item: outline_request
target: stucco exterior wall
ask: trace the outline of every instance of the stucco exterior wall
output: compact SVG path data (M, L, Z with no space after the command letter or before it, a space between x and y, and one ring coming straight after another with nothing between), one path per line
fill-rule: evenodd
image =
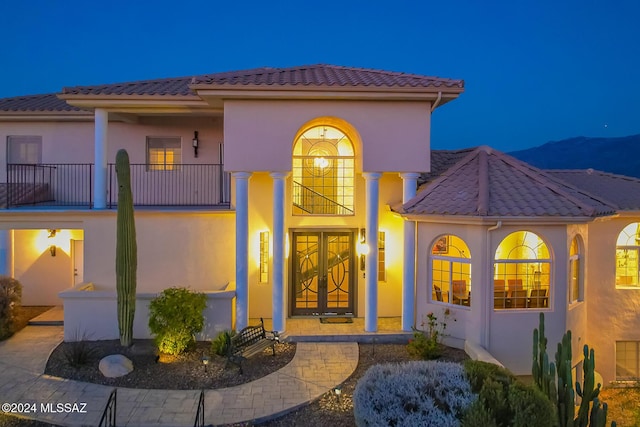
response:
M591 266L587 272L587 287L586 292L587 312L589 328L587 334L587 343L595 349L596 359L596 370L602 375L605 385L616 379L616 341L640 341L640 288L633 288L615 287L615 253L617 237L624 227L631 223L640 221L640 217L635 217L621 217L597 221L589 225L589 238L587 248L587 259Z
M583 286L583 298L577 302L569 303L569 288L571 285L571 274L569 266L567 266L566 282L567 284L567 296L565 300L564 299L567 312L567 322L566 329L572 331L572 354L573 358L572 363L574 367L583 360L583 354L582 350L585 343L588 343L587 302L585 295L587 291L587 274L590 268L586 261L590 259L589 254L587 250L589 241L588 226L584 225L571 225L567 227L567 237L566 250L568 255L572 240L576 235L582 243L580 260L582 269L581 274ZM555 347L555 342L551 344ZM594 265L593 268L599 268Z
M312 120L321 117L335 118L348 122L358 134L360 141L354 141L357 150L359 170L377 172L391 171L406 172L428 171L430 167L430 104L426 102L287 101L227 100L224 107L225 167L226 171L290 171L292 167L291 151L294 140L303 126Z

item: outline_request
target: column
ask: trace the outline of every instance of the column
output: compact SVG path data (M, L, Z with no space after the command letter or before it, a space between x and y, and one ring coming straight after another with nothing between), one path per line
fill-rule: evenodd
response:
M94 177L93 200L93 209L106 209L107 175L107 141L108 111L96 107L94 119L95 128L94 149Z
M367 172L363 173L366 184L366 243L369 249L369 252L366 257L365 280L365 332L377 332L378 306L378 277L377 273L378 263L378 239L379 217L379 179L382 173L374 172Z
M272 306L273 330L285 332L285 276L284 272L285 258L285 231L284 222L285 200L285 180L288 173L284 172L273 172L269 175L273 178L273 251Z
M416 255L415 251L416 245L415 237L416 229L416 222L409 220L405 220L403 225L404 231L403 270L402 295L402 331L411 331L415 321L415 275L416 263L415 259ZM403 203L405 203L416 195L417 185L418 173L401 173L400 175L403 181Z
M0 275L11 276L10 268L11 250L11 234L10 230L0 230Z
M235 181L236 201L236 304L236 330L240 330L248 325L248 222L248 181L251 175L251 172L233 172L232 175Z

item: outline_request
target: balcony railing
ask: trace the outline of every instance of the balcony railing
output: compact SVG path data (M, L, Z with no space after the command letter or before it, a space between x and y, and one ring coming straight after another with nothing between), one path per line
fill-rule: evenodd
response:
M230 200L230 175L223 171L223 164L185 164L173 166L174 170L152 170L154 166L143 164L131 164L131 183L135 206L173 206L228 207ZM7 164L6 184L0 184L0 207L11 208L28 205L41 206L67 206L93 208L93 190L94 168L93 164ZM118 189L114 164L109 164L107 172L107 186L105 190L108 208L117 207Z

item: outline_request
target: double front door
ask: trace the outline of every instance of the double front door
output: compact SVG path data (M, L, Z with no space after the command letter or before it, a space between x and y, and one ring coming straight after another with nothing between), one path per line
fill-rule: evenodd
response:
M357 266L354 243L354 232L350 231L297 231L292 233L292 283L291 287L292 315L354 314L354 304L355 274Z

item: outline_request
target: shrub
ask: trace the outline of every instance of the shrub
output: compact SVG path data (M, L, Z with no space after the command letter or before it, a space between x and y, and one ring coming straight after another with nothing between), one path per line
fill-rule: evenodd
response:
M74 335L74 341L64 343L62 353L66 362L71 366L78 367L87 364L97 353L96 348L87 340L87 336L83 333L77 331Z
M358 426L411 426L422 425L451 427L460 425L458 420L475 399L461 365L456 363L429 361L417 361L400 364L385 364L372 366L358 382L353 396L355 421Z
M16 311L20 305L22 293L22 286L19 281L7 276L0 276L0 340L10 337L15 331L15 323Z
M409 354L425 360L431 360L439 358L442 354L442 347L441 342L445 335L447 324L447 320L450 314L450 310L446 309L443 312L443 319L441 322L434 313L428 313L425 320L421 323L424 329L414 329L413 339L409 341L407 348Z
M222 356L226 356L231 343L231 338L236 335L236 332L232 330L226 330L221 332L220 332L212 342L211 345L211 352L218 355Z
M160 352L175 355L182 353L191 344L195 343L195 333L202 331L204 324L203 310L206 306L206 296L202 293L194 292L184 288L168 288L150 302L149 310L150 314L149 323L149 329L154 336Z
M465 372L474 393L478 393L478 399L464 416L462 422L463 427L485 426L512 427L534 426L538 427L553 426L556 419L554 406L545 395L532 386L525 385L507 370L496 365L484 362L468 360L464 364Z

